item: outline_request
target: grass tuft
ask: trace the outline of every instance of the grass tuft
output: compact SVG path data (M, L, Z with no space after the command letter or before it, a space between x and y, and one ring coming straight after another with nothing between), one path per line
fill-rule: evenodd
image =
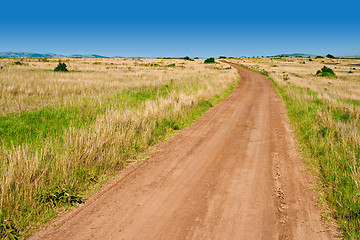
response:
M11 240L15 240L20 239L20 235L21 236L19 232L16 228L14 223L12 220L4 219L0 224L0 237L1 235L2 239Z

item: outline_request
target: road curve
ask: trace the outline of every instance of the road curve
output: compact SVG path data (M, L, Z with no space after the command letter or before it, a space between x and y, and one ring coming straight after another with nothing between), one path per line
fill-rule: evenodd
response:
M158 144L159 151L155 152L148 161L127 171L121 179L109 186L88 203L63 215L46 229L33 234L29 239L227 239L333 239L332 234L322 222L310 183L311 177L306 171L299 157L287 119L284 106L270 82L264 76L236 65L230 65L240 72L241 80L238 86L230 96L215 107L211 109L196 123L183 131L171 141Z

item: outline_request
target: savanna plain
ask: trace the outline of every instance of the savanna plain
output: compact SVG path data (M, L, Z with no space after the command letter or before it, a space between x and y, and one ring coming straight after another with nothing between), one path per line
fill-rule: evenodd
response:
M319 202L324 210L324 218L335 220L338 224L342 237L346 239L360 239L360 233L360 107L360 59L314 58L266 57L268 58L254 58L230 59L226 61L241 65L265 75L272 81L286 105L289 117L297 137L303 160L316 177L319 194ZM333 70L333 74L322 76L321 69L329 69Z
M39 225L56 216L59 211L86 201L86 196L97 188L107 179L131 164L143 161L147 156L147 152L153 144L173 136L179 130L189 125L208 109L229 95L240 79L236 70L223 63L204 64L204 60L166 59L52 59L2 58L0 64L5 67L0 71L0 211L0 235L2 239L15 239L25 237ZM53 72L59 62L65 63L69 72Z
M59 59L2 58L0 62L4 67L0 72L0 234L2 239L14 239L26 237L38 226L55 217L58 212L86 201L87 196L119 171L129 165L144 161L153 145L171 137L197 119L207 110L230 94L239 81L239 73L224 62L204 64L204 60L166 59ZM360 231L360 59L266 57L256 58L226 59L229 63L237 64L261 73L268 77L284 102L299 145L303 161L316 178L319 202L323 210L324 221L336 222L341 236L346 239L360 239ZM68 72L53 72L59 61L67 64ZM333 69L334 75L321 76L317 71L325 67Z

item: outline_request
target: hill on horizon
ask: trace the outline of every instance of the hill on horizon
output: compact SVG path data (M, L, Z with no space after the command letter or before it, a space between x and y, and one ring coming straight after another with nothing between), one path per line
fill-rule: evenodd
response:
M0 52L0 56L3 57L19 57L38 58L108 58L110 57L94 54L79 54L65 55L50 53L43 53L23 52L14 52L10 51L8 52Z

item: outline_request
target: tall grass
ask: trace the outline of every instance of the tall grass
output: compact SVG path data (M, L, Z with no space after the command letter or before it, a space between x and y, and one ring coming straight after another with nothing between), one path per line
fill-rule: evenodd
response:
M331 209L330 215L337 220L345 238L350 239L360 239L360 200L359 196L360 190L360 162L359 121L360 117L359 112L341 105L330 105L328 102L319 100L316 93L297 88L286 87L281 92L282 96L285 101L288 108L290 118L297 130L297 135L303 144L302 149L308 158L308 162L318 173L322 180L321 184L323 191L322 198Z
M272 67L274 60L268 59L260 59L256 62L247 60L235 61L257 71L265 73L275 84L287 107L289 117L294 127L306 163L319 177L320 200L330 216L337 221L345 239L360 239L360 233L360 116L359 101L360 95L359 91L360 87L360 72L357 72L355 78L344 71L353 60L337 60L339 64L335 70L340 79L317 77L313 75L320 62L306 66L294 64L289 67L289 62L280 59L276 60L278 70L274 71ZM283 80L283 74L290 74L292 79Z
M41 72L42 76L37 83L34 75L39 74L31 60L27 60L28 66L15 66L0 75L3 85L10 84L8 80L16 75L20 78L30 76L31 83L28 87L16 86L24 92L36 89L48 80L45 76L49 77L54 85L48 84L48 94L58 100L58 104L48 97L38 106L39 101L38 96L18 99L10 94L6 96L8 102L17 101L24 106L25 112L14 108L3 109L3 115L0 119L0 136L3 144L0 150L0 233L2 238L24 236L32 230L37 223L45 222L56 214L58 208L74 205L84 201L84 192L125 166L147 150L149 146L163 139L169 134L188 125L210 107L229 94L237 82L238 74L234 69L216 70L203 67L201 61L186 61L181 68L165 67L159 71L159 67L135 66L133 60L121 60L116 64L127 67L113 70L112 74L127 78L118 80L114 78L107 79L109 72L91 68L94 73L89 73L86 65L88 62L79 63L80 72L61 73L57 76L50 72ZM78 78L73 86L75 91L83 89L80 97L71 98L73 94L69 86L63 87L61 92L57 85L60 78ZM96 74L96 81L87 82L92 76ZM128 67L132 67L139 73L129 72ZM96 67L108 63L97 61ZM140 60L146 63L153 63L154 60ZM176 60L165 60L171 63ZM71 62L66 64L71 68ZM13 84L22 81L18 79ZM38 64L50 64L40 62Z

